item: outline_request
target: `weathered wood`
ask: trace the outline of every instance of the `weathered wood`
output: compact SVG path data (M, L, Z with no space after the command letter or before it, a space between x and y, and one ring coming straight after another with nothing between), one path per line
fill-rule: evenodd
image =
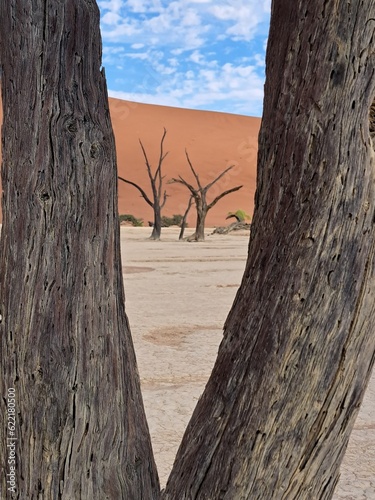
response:
M114 140L110 121L104 72L101 68L101 42L99 30L99 12L95 0L9 0L0 2L0 51L4 120L2 132L2 148L3 224L0 251L1 376L2 412L5 417L5 396L9 387L15 387L17 454L15 499L151 499L159 497L159 487L141 395L135 357L124 305L117 208L117 175ZM0 498L7 498L7 423L2 417L0 428Z
M227 234L233 231L242 230L250 230L251 224L241 221L236 221L227 226L223 227L219 227L215 228L212 234Z
M224 336L213 372L186 431L164 494L164 499L286 499L331 499L339 475L339 467L373 366L375 354L375 268L374 264L375 156L369 129L369 110L375 95L374 54L375 2L329 0L325 2L274 0L268 46L264 110L259 142L257 194L247 265L242 283L225 326Z

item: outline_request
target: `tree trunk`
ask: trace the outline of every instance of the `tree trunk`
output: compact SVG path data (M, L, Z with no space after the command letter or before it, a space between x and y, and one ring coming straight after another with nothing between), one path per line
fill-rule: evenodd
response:
M375 94L373 35L375 14L375 2L322 2L274 0L268 49L264 112L259 140L257 195L247 265L242 283L225 326L224 336L213 372L186 431L164 494L164 499L330 499L338 480L340 464L369 379L375 356L375 267L374 263L375 241L374 221L375 205L374 147L369 134L369 109Z
M16 457L14 498L37 499L149 499L158 498L159 487L141 395L135 357L124 305L117 208L117 178L114 140L110 121L104 72L100 70L101 50L98 10L95 1L59 0L9 0L0 2L0 51L4 120L2 132L2 148L3 224L0 251L0 337L1 393L4 399L2 415L6 415L5 397L9 388L15 390L16 413L15 446ZM0 427L1 498L8 498L6 478L10 472L8 440L12 436L4 418Z
M152 233L150 237L150 239L155 240L160 240L161 232L161 212L160 208L157 204L156 206L157 200L154 200L154 208L153 206L154 214L154 220Z
M190 241L204 241L205 237L205 223L207 212L207 204L202 202L199 198L198 203L195 199L196 205L197 216L196 223L196 229L194 234L187 239Z
M187 207L183 216L181 223L181 227L179 236L179 240L183 240L184 233L187 223L187 217L191 207L193 198L194 197L190 196Z

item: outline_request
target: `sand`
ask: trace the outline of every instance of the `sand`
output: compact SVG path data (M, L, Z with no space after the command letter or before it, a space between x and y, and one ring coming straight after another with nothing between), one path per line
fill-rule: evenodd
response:
M154 451L162 485L166 482L179 444L191 414L210 374L222 336L222 327L240 283L246 260L248 239L246 232L207 236L205 243L177 242L178 228L164 229L160 243L146 240L151 231L147 228L121 228L121 234L127 311L131 326L141 378L143 395L152 438ZM375 374L373 374L342 465L341 478L334 497L337 500L375 500Z
M238 185L244 185L241 190L221 199L208 215L207 225L224 225L228 212L241 209L251 215L253 211L256 175L257 140L261 119L244 116L224 113L183 109L161 106L142 104L116 99L109 99L110 109L116 143L118 170L119 175L140 184L151 197L151 190L144 159L138 139L142 140L152 168L156 168L159 158L161 137L165 126L167 133L164 145L168 154L163 164L164 181L168 196L163 215L170 216L184 213L189 199L189 191L181 185L166 183L173 177L181 175L190 182L194 181L185 156L185 147L203 185L213 181L227 166L234 166L209 192L208 197L209 202L221 192ZM140 195L138 189L119 181L119 213L133 215L144 220L145 224L153 220L153 212ZM195 215L192 208L188 220L190 226L195 225ZM2 121L2 111L0 102L0 124Z

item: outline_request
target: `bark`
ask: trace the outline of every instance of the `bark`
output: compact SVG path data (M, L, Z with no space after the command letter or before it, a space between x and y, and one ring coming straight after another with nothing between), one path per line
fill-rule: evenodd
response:
M98 8L93 0L77 1L8 0L0 3L0 52L4 119L2 133L3 224L0 249L0 334L1 394L6 395L8 388L15 388L16 412L16 492L13 498L84 499L150 499L159 497L158 482L142 400L134 352L124 305L117 208L117 174L114 139L110 121L104 72L101 68L101 46ZM7 429L4 418L0 427L1 498L7 497ZM4 396L2 414L7 415Z
M267 54L264 112L259 141L257 193L247 264L242 283L225 325L224 336L213 372L186 431L164 494L164 499L330 499L338 480L340 464L373 366L375 355L375 267L374 263L375 155L369 131L369 111L375 92L373 37L375 24L375 2L323 2L274 0Z
M196 222L196 229L194 235L188 239L190 240L198 241L204 241L205 237L205 222L207 214L207 205L204 200L199 200L199 203L196 202L197 217Z
M151 233L150 239L156 240L160 240L161 232L161 210L159 205L155 205L157 206L154 206L154 218L152 234Z

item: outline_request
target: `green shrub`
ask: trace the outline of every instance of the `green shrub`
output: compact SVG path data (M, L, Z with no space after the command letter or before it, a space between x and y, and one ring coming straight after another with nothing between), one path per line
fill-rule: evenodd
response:
M175 225L181 227L183 216L179 214L176 214L171 217L163 216L162 216L161 220L162 222L162 226L165 227L173 226Z
M143 225L143 219L138 219L134 216L131 214L123 214L119 216L120 223L124 221L126 222L130 222L134 227L142 227Z
M240 209L235 212L229 212L227 216L227 219L232 217L237 219L238 222L244 222L251 219L250 215L249 215L243 210Z

